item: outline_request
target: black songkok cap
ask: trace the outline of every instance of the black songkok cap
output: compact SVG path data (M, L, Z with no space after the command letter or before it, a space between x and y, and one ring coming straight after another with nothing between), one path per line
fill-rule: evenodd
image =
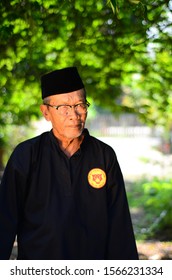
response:
M67 68L61 69L53 71L42 76L41 78L42 98L43 99L46 97L53 95L66 93L78 90L84 88L84 85L82 81L81 77L80 77L76 67L69 67Z

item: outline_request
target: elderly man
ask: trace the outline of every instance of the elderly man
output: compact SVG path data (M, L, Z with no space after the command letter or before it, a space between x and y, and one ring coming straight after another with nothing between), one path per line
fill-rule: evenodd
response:
M7 164L0 187L0 259L8 259L16 236L18 244L18 259L34 260L49 259L56 260L60 259L79 260L92 259L96 260L105 259L137 259L138 257L126 195L122 174L114 151L110 146L89 135L85 125L89 104L86 99L85 89L76 67L69 67L44 74L41 80L43 104L40 106L42 113L46 120L51 122L52 130L21 143L15 148Z

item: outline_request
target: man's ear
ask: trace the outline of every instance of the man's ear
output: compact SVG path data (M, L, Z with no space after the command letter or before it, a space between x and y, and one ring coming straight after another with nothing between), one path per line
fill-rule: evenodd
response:
M44 117L47 121L50 121L49 111L46 105L41 104L40 107L40 109Z

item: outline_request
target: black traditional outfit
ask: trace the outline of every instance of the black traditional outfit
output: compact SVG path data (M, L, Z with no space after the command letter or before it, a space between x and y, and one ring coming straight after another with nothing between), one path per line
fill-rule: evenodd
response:
M19 144L14 151L11 156L6 167L0 188L0 259L9 259L14 240L16 235L18 240L18 259L55 259L93 259L97 260L104 259L125 259L129 260L138 258L131 220L126 195L123 179L121 172L115 153L111 147L97 139L89 135L88 131L84 129L84 139L78 151L69 159L61 150L56 139L51 131Z

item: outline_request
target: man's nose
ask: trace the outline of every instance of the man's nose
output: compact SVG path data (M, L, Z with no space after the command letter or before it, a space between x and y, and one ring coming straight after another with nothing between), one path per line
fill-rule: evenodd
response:
M80 118L80 115L77 111L75 106L71 106L70 109L69 113L67 114L72 118L77 118L77 120L79 116Z

